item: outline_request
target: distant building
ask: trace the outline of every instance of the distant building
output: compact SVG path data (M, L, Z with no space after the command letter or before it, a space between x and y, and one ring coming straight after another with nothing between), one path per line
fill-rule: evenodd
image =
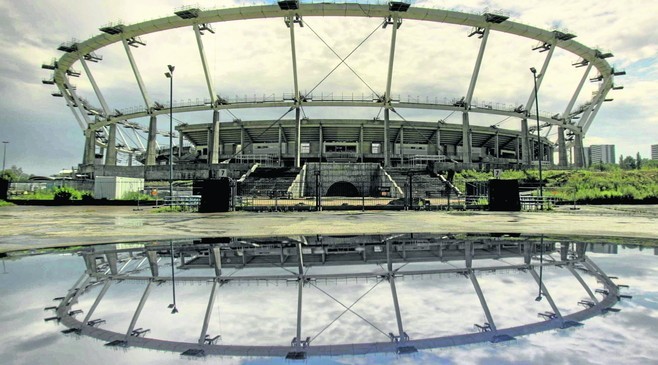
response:
M599 163L608 164L612 164L616 163L615 145L591 145L589 153L590 161L590 165L601 164Z
M590 147L583 147L583 158L584 166L589 167L587 166L591 166L591 151Z
M654 160L658 160L658 144L653 144L655 145L651 145L651 159Z

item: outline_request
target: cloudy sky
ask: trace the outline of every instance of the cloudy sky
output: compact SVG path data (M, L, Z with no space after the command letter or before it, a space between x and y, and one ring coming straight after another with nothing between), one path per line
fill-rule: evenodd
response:
M82 158L83 134L63 99L50 96L56 88L40 83L52 75L40 65L62 55L56 50L60 43L74 39L83 40L100 33L97 28L111 22L130 24L170 15L188 2L147 0L137 3L126 0L102 1L39 0L16 2L0 0L0 54L4 61L0 66L0 139L11 142L7 147L7 166L18 165L28 173L47 175L78 164ZM509 0L463 1L457 7L450 1L418 0L412 6L448 9L478 13L486 10L507 13L512 20L542 28L566 30L576 34L580 43L614 53L610 63L628 73L615 81L625 89L608 94L614 102L604 104L586 138L585 145L607 143L617 145L617 154L649 156L651 144L658 143L658 123L653 98L658 92L656 8L644 1L600 2L593 8L590 1L570 0L517 2ZM343 65L315 88L339 61L322 42L321 38L342 56L347 55L380 24L381 19L307 18L305 27L296 31L300 89L315 94L371 95L371 89L380 94L384 91L391 28L377 30L347 61L365 82L361 81ZM203 38L214 86L219 94L225 97L275 95L292 92L290 49L288 31L281 18L214 24L215 34L206 34ZM406 21L399 31L392 93L404 100L408 97L448 100L465 95L479 44L475 37L467 38L470 28ZM151 98L162 103L168 101L168 81L163 75L167 64L176 65L174 99L178 101L203 99L208 97L193 30L187 28L142 36L147 46L132 50ZM540 68L545 54L530 50L536 42L499 33L491 33L474 97L477 102L511 105L525 104L532 88L531 66ZM111 108L122 110L142 106L143 102L122 45L114 44L98 51L104 61L89 66ZM571 65L578 57L557 49L539 94L540 110L550 113L562 113L584 71ZM304 108L308 118L331 116L373 118L379 109L326 111L321 108ZM278 118L285 110L267 110L222 112L221 121ZM447 112L399 111L405 119L434 121L448 117L448 123L460 123L460 118ZM202 0L194 2L204 9L260 4L264 1L218 1ZM99 105L88 80L84 74L71 80L80 95ZM474 124L489 125L500 122L502 128L519 129L519 121L512 119L475 117ZM177 122L206 123L211 119L210 112L176 115ZM587 82L576 105L589 99L598 85ZM168 129L167 118L159 118L159 129ZM83 71L77 63L73 68Z

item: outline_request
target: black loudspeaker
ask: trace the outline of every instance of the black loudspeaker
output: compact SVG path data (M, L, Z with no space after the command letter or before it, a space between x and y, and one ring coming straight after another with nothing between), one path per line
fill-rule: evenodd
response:
M228 212L230 207L231 191L230 181L229 178L222 178L218 179L198 180L193 183L193 195L201 195L201 202L199 208L199 212L203 213L218 212Z
M4 179L0 179L0 200L7 200L8 195L9 181Z
M521 209L518 180L501 180L496 179L492 180L489 180L489 211L520 211Z

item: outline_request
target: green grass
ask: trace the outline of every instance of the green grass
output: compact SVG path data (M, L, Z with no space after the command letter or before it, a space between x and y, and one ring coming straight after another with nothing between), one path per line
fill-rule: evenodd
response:
M37 191L26 193L28 194L14 195L12 197L13 200L55 200L56 197L59 197L65 201L68 200L80 200L84 198L91 198L91 193L87 191L82 191L75 189L71 187L56 187L54 188L37 190Z
M629 170L611 169L601 171L593 169L589 170L548 170L543 172L543 179L547 182L544 189L545 195L569 201L585 202L598 201L622 202L645 201L658 198L658 169ZM466 181L479 181L493 179L492 173L477 172L470 170L465 170L455 175L455 185L464 193ZM506 171L502 173L501 179L516 179L524 183L539 182L538 170L526 170L524 171Z
M126 193L122 196L121 200L137 200L144 201L146 200L153 201L157 200L152 196L148 194L144 194L136 191L134 192L130 192Z
M44 189L42 190L38 190L27 194L17 195L12 196L12 199L17 200L54 200L54 192L50 189Z
M164 206L162 207L153 209L149 212L154 213L163 213L182 212L190 212L190 210L184 207L178 206Z
M0 207L7 206L12 206L15 204L2 200L0 200Z

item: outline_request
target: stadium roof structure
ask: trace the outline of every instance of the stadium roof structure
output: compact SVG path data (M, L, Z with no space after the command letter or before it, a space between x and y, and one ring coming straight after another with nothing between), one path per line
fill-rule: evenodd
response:
M57 85L58 91L52 94L64 98L88 139L84 163L90 163L96 145L107 147L108 165L116 164L116 149L126 152L146 151L148 164L153 163L155 140L157 134L168 136L170 132L156 130L154 118L171 112L176 113L283 107L295 112L295 166L301 166L300 111L301 107L374 107L384 109L384 140L390 140L389 129L390 114L403 109L452 111L462 113L462 141L469 141L471 133L469 115L474 113L518 118L522 120L521 140L523 164L532 163L530 135L534 127L528 127L527 121L535 119L542 122L540 129L558 127L557 147L560 157L560 165L566 165L567 132L573 139L575 165L583 165L582 140L596 116L611 89L619 89L614 82L614 77L624 75L624 70L616 70L606 61L613 54L589 47L577 42L574 34L558 30L546 30L515 22L505 15L492 13L473 14L449 10L416 7L404 2L390 2L386 4L332 3L308 3L293 1L281 1L276 4L217 9L182 8L170 16L134 24L109 24L100 28L101 34L83 41L75 40L61 44L58 49L64 53L61 57L43 65L45 69L53 70L53 77L45 80L44 84ZM385 91L360 98L336 98L301 93L298 83L297 58L294 29L304 27L304 19L312 17L382 18L382 27L390 29L391 38ZM220 96L213 83L201 36L205 32L213 32L212 24L217 23L271 18L281 18L290 30L290 41L292 52L292 77L294 88L293 94L269 98L240 100ZM532 49L547 53L542 66L536 76L537 88L540 87L555 49L559 48L578 57L575 67L585 67L585 72L563 112L536 115L533 111L535 91L530 92L527 103L514 107L499 108L495 105L477 105L473 98L488 39L495 32L531 39L540 43ZM392 87L392 81L398 30L404 20L472 27L469 36L478 36L480 45L466 95L460 99L445 101L395 98ZM133 48L145 45L140 37L148 34L189 27L194 30L207 88L206 97L175 105L169 105L152 100L133 56ZM123 111L111 107L105 100L86 62L100 62L103 58L96 53L109 45L123 44L144 102L142 106ZM79 62L88 77L101 106L97 107L77 94L69 79L82 74L72 67ZM598 74L589 81L601 83L591 99L578 107L574 106L589 75L595 69ZM117 126L147 133L147 148L140 142L131 146L128 140L119 132L122 142L117 141ZM465 143L460 158L469 164L472 159L471 145ZM149 116L152 120L150 128L137 126L132 120ZM390 147L386 142L383 147L384 165L390 165Z

